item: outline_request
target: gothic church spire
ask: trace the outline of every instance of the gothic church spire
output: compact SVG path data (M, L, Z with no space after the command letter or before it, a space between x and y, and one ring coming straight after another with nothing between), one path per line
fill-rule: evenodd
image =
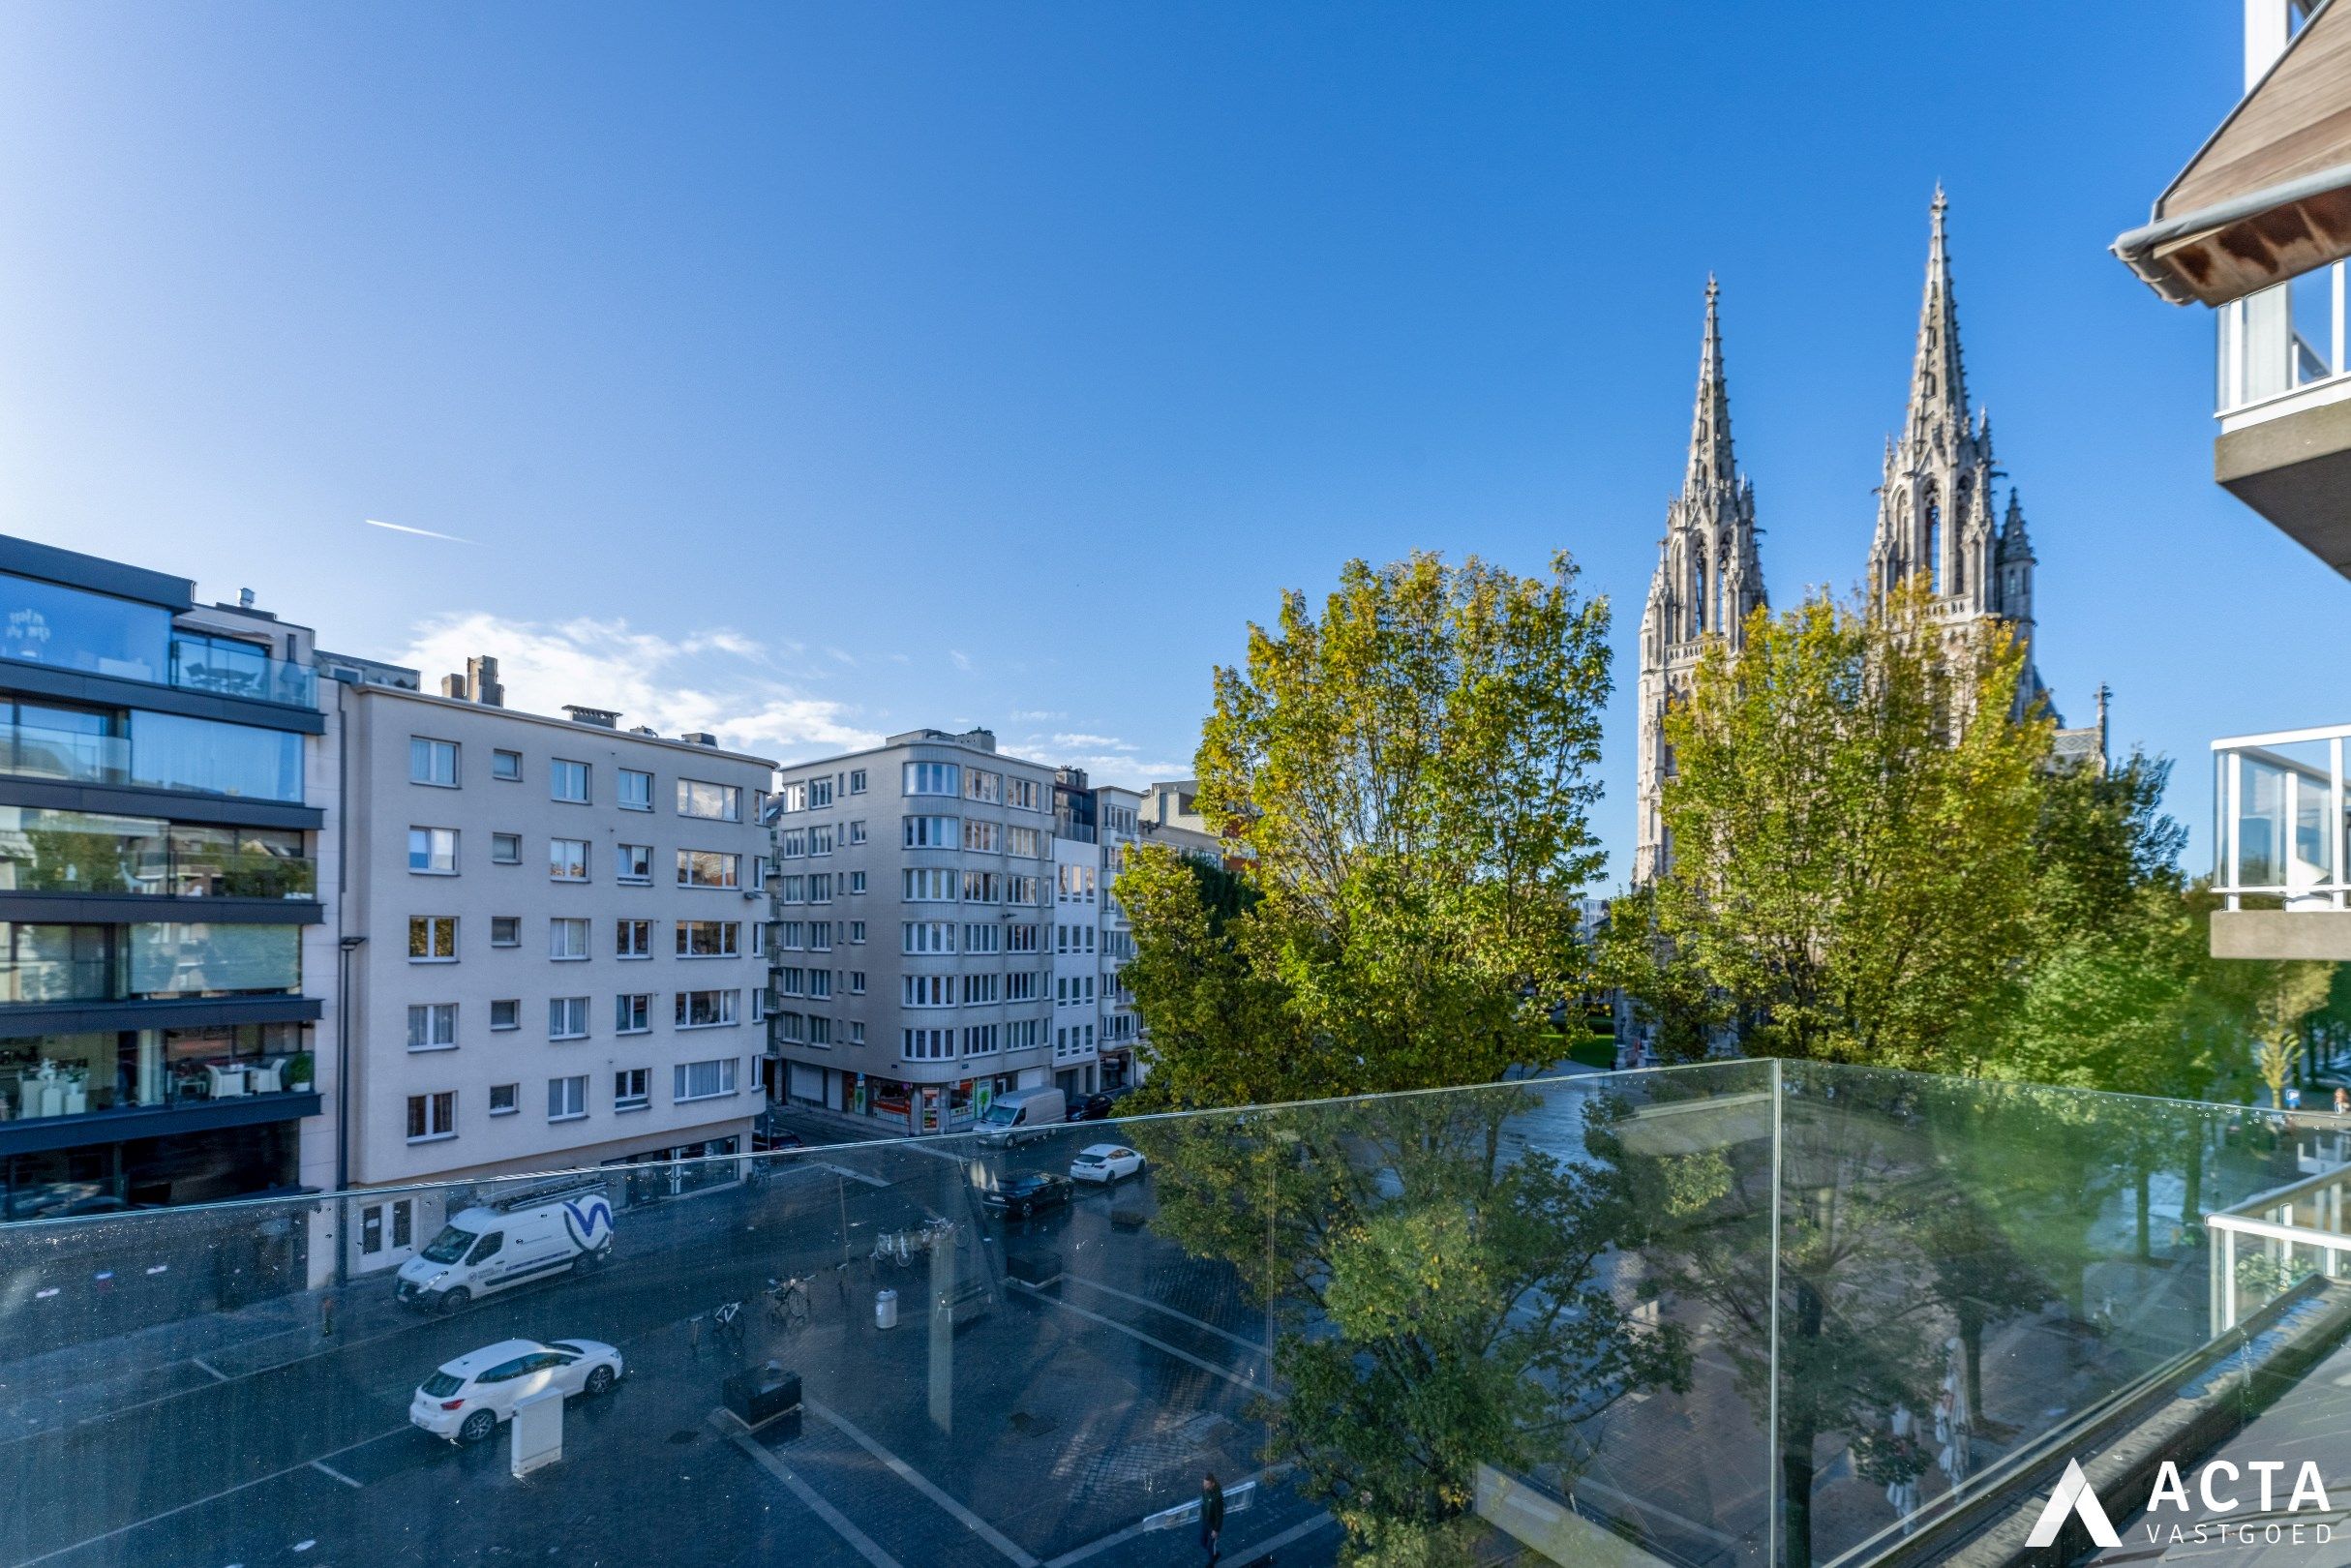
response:
M1915 441L1934 429L1964 426L1968 417L1968 404L1945 231L1946 197L1939 183L1931 206L1930 247L1914 366L1906 429Z
M1707 482L1728 490L1736 483L1726 378L1723 370L1717 282L1710 274L1706 285L1704 327L1689 453L1685 491L1695 492Z

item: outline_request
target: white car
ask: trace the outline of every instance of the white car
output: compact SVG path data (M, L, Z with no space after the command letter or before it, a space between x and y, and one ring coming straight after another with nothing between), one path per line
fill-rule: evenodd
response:
M1145 1158L1141 1153L1128 1146L1106 1143L1086 1146L1073 1160L1069 1172L1071 1181L1108 1184L1130 1176L1138 1175L1145 1169Z
M446 1363L419 1386L411 1402L410 1422L428 1432L465 1445L490 1438L499 1424L509 1420L519 1400L552 1387L567 1398L583 1394L597 1397L609 1392L624 1373L623 1358L616 1346L588 1340L565 1340L545 1342L517 1339L492 1344Z

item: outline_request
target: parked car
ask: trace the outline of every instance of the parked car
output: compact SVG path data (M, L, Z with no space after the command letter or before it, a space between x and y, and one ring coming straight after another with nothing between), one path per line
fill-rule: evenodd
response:
M1108 1143L1099 1143L1082 1149L1072 1161L1068 1174L1072 1181L1108 1185L1127 1177L1140 1175L1145 1167L1145 1157L1138 1151L1127 1146Z
M1047 1172L1010 1176L984 1191L981 1201L984 1207L1010 1218L1026 1218L1044 1209L1069 1204L1073 1193L1068 1179Z
M1035 1087L1011 1091L996 1097L980 1122L979 1140L985 1147L1008 1148L1051 1135L1052 1126L1068 1121L1066 1098L1058 1087Z
M564 1398L606 1395L625 1372L621 1353L611 1344L585 1339L545 1342L516 1339L494 1343L443 1364L415 1391L410 1407L410 1422L424 1431L461 1445L488 1439L499 1425L511 1419L518 1401L550 1388L559 1389Z
M1071 1102L1067 1119L1072 1123L1108 1119L1112 1115L1117 1098L1107 1093L1094 1093Z

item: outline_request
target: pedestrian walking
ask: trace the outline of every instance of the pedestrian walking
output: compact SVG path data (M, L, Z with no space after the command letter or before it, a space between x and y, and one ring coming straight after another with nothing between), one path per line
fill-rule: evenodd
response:
M2299 1086L2288 1086L2285 1091L2285 1108L2289 1111L2297 1111L2301 1108L2302 1092Z
M1206 1554L1206 1563L1212 1565L1221 1559L1221 1537L1224 1516L1223 1492L1218 1479L1212 1472L1203 1476L1201 1487L1200 1543Z
M2351 1115L2351 1091L2338 1085L2334 1092L2334 1111L2338 1116Z

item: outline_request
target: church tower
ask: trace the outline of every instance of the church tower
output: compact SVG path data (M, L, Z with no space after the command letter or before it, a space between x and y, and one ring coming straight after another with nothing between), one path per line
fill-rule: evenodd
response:
M1687 693L1704 640L1721 636L1734 651L1742 641L1746 616L1766 602L1757 540L1752 483L1735 469L1721 343L1717 285L1709 278L1699 378L1687 464L1680 492L1669 505L1666 531L1642 619L1639 701L1638 822L1633 883L1645 885L1664 867L1670 849L1664 838L1660 810L1663 783L1673 768L1663 736L1663 720L1669 705Z
M1989 413L1969 407L1945 232L1946 198L1939 186L1933 198L1929 255L1908 407L1901 434L1887 442L1867 580L1872 592L1888 593L1914 577L1925 576L1938 620L1953 628L1994 619L2007 622L2025 647L2026 666L2018 700L2020 709L2048 694L2032 660L2034 557L2016 491L2008 490L2004 512L1995 511L1994 481L2004 476L1995 466Z

